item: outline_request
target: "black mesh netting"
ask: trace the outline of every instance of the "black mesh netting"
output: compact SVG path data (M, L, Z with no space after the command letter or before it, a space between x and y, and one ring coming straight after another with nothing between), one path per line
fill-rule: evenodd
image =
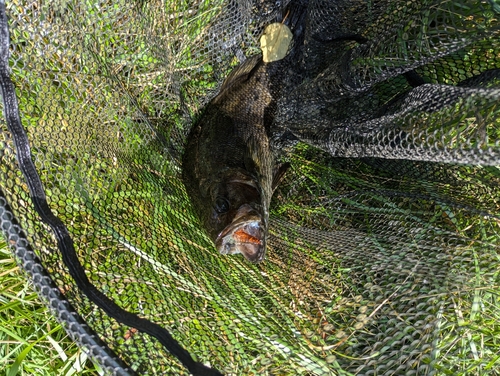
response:
M266 24L294 19L285 2L261 0L133 1L36 1L7 2L10 37L9 72L16 91L21 120L31 147L31 158L22 137L3 119L0 136L1 225L15 253L68 330L110 373L185 374L189 372L156 339L110 317L77 287L62 259L61 232L53 231L37 203L44 195L31 186L36 179L18 166L24 152L36 167L49 207L67 229L88 280L117 305L164 328L201 363L233 375L413 374L500 375L500 245L499 241L500 171L500 4L496 1L293 1L303 8L302 40L293 44L296 54L283 60L271 83L280 86L273 122L280 158L291 164L271 201L266 261L253 265L239 255L220 255L198 223L181 179L181 162L187 135L204 105L217 93L225 77L241 60L260 53L259 38ZM4 99L4 113L16 104Z

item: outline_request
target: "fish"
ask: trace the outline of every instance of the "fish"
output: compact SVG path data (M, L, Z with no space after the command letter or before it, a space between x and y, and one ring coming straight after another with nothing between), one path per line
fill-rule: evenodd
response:
M188 195L198 219L220 254L242 254L246 260L256 264L265 258L269 224L269 207L273 193L289 167L289 163L279 163L273 148L272 124L277 108L276 104L288 81L284 75L291 73L284 68L289 66L294 55L290 51L284 59L266 63L260 54L251 57L232 70L222 85L219 92L205 107L189 132L182 160L182 178ZM299 17L291 17L294 30L294 44L290 50L297 49L299 45L297 36L302 35L303 29L304 12L298 13Z

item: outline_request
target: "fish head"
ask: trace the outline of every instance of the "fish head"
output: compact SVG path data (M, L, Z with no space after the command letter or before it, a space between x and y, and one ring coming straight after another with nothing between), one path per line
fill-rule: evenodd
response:
M259 262L264 259L265 251L266 225L262 217L249 206L245 204L238 209L238 213L231 223L218 235L215 241L215 245L221 254L236 254L241 253L249 262Z
M267 225L268 220L267 209L263 203L260 188L256 182L250 179L235 179L227 181L219 187L213 201L213 208L208 229L217 249L222 254L236 254L241 253L249 262L261 262L264 258L266 245Z

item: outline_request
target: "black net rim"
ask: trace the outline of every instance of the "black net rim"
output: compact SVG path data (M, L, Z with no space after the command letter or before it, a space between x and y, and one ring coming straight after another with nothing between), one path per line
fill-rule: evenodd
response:
M100 340L98 335L87 325L83 319L63 296L31 247L22 228L18 224L3 194L0 190L0 217L4 236L21 269L26 273L36 292L60 324L63 325L70 338L75 342L108 374L116 376L129 376L137 374L126 366L122 361L105 343Z

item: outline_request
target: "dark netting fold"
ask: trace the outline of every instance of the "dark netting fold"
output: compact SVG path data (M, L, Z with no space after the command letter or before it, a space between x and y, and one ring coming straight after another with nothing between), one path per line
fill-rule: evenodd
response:
M98 290L122 308L165 328L197 361L229 375L434 375L490 375L500 374L500 244L499 240L500 174L500 5L495 1L358 1L296 0L280 2L263 0L137 1L35 1L7 2L10 37L9 73L15 87L21 120L49 207L67 229L86 277ZM271 133L275 158L290 165L271 200L266 260L253 265L239 255L220 255L196 218L182 179L182 158L189 132L231 71L247 58L261 53L259 39L266 25L274 22L293 23L298 16L288 9L303 9L303 34L292 43L292 52L267 79L276 94ZM21 264L73 337L111 374L189 374L180 361L154 338L109 316L78 288L58 248L59 239L37 211L29 188L32 177L23 175L18 163L20 150L5 119L0 129L1 226ZM247 87L243 93L254 96L256 87Z

